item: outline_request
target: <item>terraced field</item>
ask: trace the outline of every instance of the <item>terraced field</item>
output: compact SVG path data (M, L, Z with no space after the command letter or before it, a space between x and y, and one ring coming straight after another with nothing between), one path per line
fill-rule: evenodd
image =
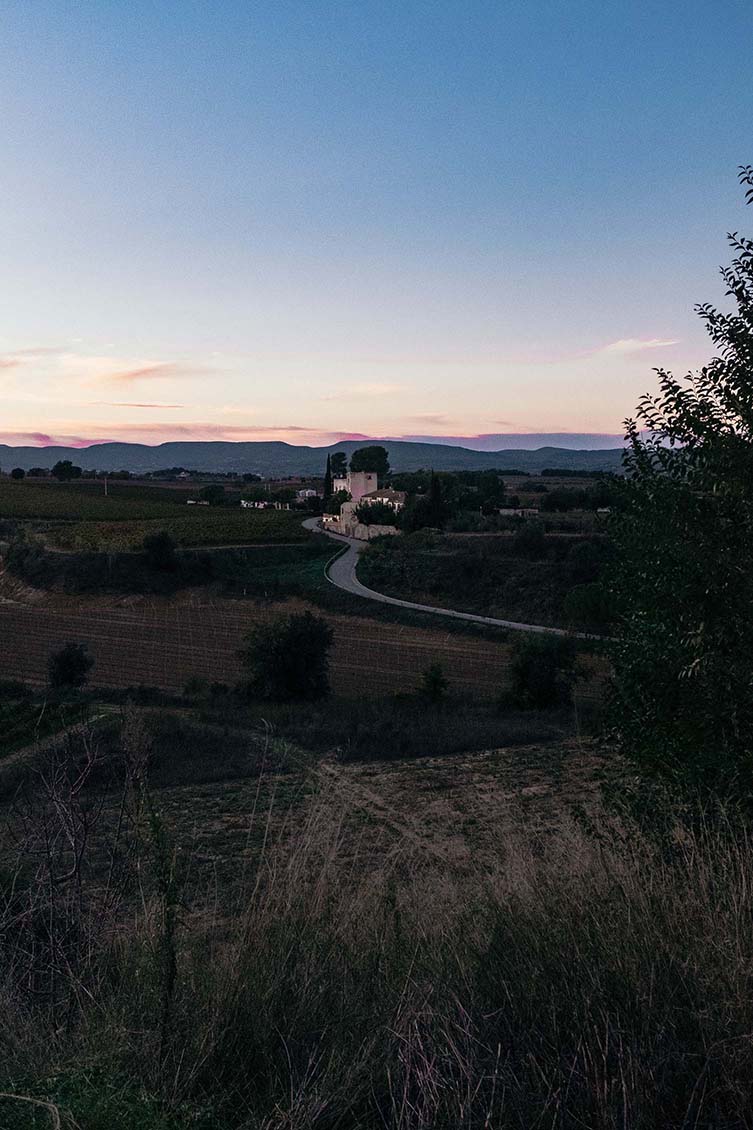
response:
M247 601L214 600L177 602L156 599L129 604L111 604L106 601L69 601L67 606L0 603L0 633L6 645L0 652L0 679L17 678L39 685L45 681L48 654L70 640L87 644L96 661L91 681L103 687L149 685L180 692L190 678L234 684L241 674L237 653L246 634L256 623L304 606L294 601L279 605L260 605ZM420 628L328 613L335 635L331 664L333 690L340 695L387 694L416 689L423 671L432 663L441 662L453 689L481 697L496 698L507 684L510 649L506 642L474 638L437 629ZM583 698L599 697L604 676L595 665L593 677L578 692Z
M155 602L127 607L88 607L61 609L0 604L0 633L6 645L0 653L0 678L17 678L37 684L44 682L49 653L70 640L86 643L96 660L92 681L106 687L149 685L179 692L192 677L233 684L241 675L237 653L250 627L286 609L280 606L258 606L250 603L222 601L197 604L175 604ZM337 616L329 617L336 634L331 661L333 689L340 694L387 693L415 687L427 666L438 659L445 664L452 686L479 694L496 695L504 683L509 651L508 646L436 631Z

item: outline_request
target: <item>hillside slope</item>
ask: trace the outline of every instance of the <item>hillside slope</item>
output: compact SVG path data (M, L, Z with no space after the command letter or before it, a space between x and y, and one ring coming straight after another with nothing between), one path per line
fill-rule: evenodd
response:
M343 451L347 454L370 443L381 442L387 448L393 470L409 471L427 468L450 471L498 468L536 472L548 467L583 470L620 470L622 453L620 449L585 450L545 447L534 450L510 450L484 452L446 445L403 441L350 440L323 447L300 446L279 442L170 442L154 446L124 443L102 443L83 448L59 447L16 447L0 444L0 468L6 472L15 466L28 470L34 466L50 468L59 460L68 459L85 468L147 472L177 466L203 471L252 472L268 477L323 473L328 452Z

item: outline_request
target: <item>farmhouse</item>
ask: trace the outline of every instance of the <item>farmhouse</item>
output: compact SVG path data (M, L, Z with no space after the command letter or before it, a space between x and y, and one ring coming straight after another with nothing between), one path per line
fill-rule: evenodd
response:
M383 488L366 493L360 500L362 505L382 504L388 506L397 513L404 509L406 502L406 492Z

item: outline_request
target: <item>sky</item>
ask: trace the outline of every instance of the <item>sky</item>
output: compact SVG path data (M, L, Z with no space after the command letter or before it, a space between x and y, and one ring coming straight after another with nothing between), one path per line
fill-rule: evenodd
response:
M737 165L753 162L753 8L749 1L641 0L265 0L0 0L0 443L87 443L104 440L273 439L319 444L359 435L454 440L482 447L509 446L509 437L563 436L562 444L610 447L642 393L656 389L655 366L685 373L711 354L694 302L726 303L717 267L729 260L725 234L753 230L736 178Z

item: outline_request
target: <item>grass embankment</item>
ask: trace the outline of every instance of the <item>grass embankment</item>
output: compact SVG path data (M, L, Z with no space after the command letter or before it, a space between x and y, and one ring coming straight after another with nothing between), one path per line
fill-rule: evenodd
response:
M3 862L0 944L4 1022L0 1089L52 1101L83 1130L252 1130L334 1128L429 1130L524 1127L746 1127L753 1098L750 971L753 960L753 848L745 831L723 824L675 832L657 843L600 812L592 794L579 796L592 821L575 824L556 795L576 748L549 774L545 754L533 781L522 765L496 786L492 761L477 771L473 762L401 765L399 782L390 783L375 762L369 772L327 761L321 767L262 735L248 741L238 783L169 784L171 756L158 752L168 737L131 712L95 783L56 807L40 796ZM60 817L90 813L76 881L62 881L74 853L64 838L52 840L58 885L45 883L46 856L35 851ZM211 765L212 744L186 724L171 749L179 761L196 740L194 769ZM41 1126L22 1105L2 1100L3 1127ZM223 819L207 798L226 797L224 840L203 838ZM485 823L485 850L459 850L481 821ZM547 821L531 820L532 809L546 793ZM144 772L151 747L156 778L148 789ZM221 763L225 747L219 730L214 748ZM234 854L225 877L215 863ZM80 843L77 820L66 824Z
M402 599L499 618L558 627L585 627L573 622L566 605L568 594L577 586L597 580L607 550L604 539L562 539L523 527L515 534L502 534L492 537L430 534L426 532L375 541L361 555L358 566L358 578L370 588Z

